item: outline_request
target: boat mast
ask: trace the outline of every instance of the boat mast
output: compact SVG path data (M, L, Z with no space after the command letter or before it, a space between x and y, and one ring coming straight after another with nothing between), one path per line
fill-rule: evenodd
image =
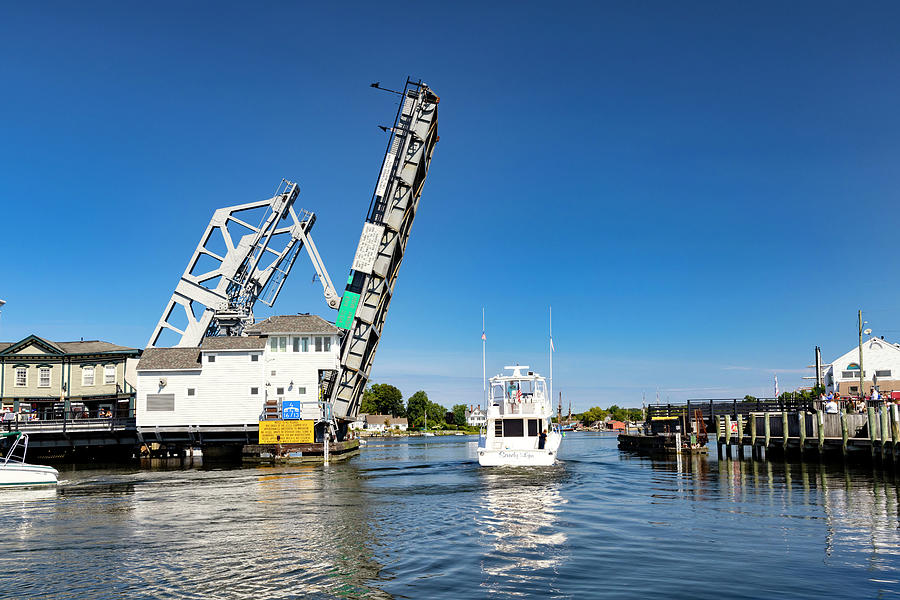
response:
M552 361L554 346L553 348L552 331L552 305L549 308L550 313L549 316L549 396L552 403L553 379L553 361Z
M483 329L482 333L483 357L483 403L482 407L486 412L487 403L486 380L486 346L485 323L485 313L484 306L482 310L483 316Z

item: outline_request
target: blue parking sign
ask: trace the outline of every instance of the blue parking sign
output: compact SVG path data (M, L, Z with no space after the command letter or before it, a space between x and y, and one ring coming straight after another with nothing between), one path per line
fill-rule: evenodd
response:
M284 400L282 403L282 419L287 420L299 420L301 417L301 412L302 402L298 400Z

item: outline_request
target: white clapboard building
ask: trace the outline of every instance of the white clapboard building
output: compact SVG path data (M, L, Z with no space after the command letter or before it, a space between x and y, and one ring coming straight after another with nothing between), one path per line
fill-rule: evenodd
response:
M271 317L247 329L244 337L206 337L199 348L146 348L137 366L136 414L138 427L237 426L256 423L263 418L268 406L278 411L283 407L300 408L300 419L320 419L319 387L324 373L338 369L339 359L338 328L316 315L301 314Z
M882 396L900 392L900 344L892 343L881 338L874 337L862 342L863 364L863 390L860 386L859 346L854 347L825 367L824 381L827 392L834 392L844 397L871 396L876 388Z

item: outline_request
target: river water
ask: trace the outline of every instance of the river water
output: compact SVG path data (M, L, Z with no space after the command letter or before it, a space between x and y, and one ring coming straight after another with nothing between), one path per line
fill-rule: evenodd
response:
M0 491L0 596L8 598L218 598L263 600L285 598L648 598L765 598L769 597L886 598L900 596L900 532L898 518L899 480L888 470L714 459L656 460L621 453L609 435L576 433L565 438L559 465L542 469L481 469L474 460L475 437L419 438L370 442L358 457L335 465L241 468L156 461L127 467L62 466L62 484L56 489Z

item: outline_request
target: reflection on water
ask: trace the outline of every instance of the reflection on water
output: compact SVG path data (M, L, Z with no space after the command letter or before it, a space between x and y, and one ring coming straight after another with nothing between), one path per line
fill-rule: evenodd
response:
M505 591L518 594L524 589L534 589L533 581L543 571L555 569L564 559L566 535L559 527L558 515L565 501L560 491L560 480L564 478L564 464L555 467L535 469L485 469L479 475L484 484L483 505L484 509L478 519L479 534L489 540L494 548L482 560L482 571L491 577L483 585L495 593Z
M696 456L655 459L618 452L614 437L575 433L566 437L565 460L555 467L539 469L482 469L471 452L472 437L371 441L357 458L327 467L312 465L240 468L158 461L127 467L64 467L59 489L0 490L0 518L6 533L0 540L0 588L5 598L219 598L223 599L316 598L479 598L492 597L578 598L719 597L726 589L728 598L893 597L900 593L900 489L893 471L874 468L727 460Z

